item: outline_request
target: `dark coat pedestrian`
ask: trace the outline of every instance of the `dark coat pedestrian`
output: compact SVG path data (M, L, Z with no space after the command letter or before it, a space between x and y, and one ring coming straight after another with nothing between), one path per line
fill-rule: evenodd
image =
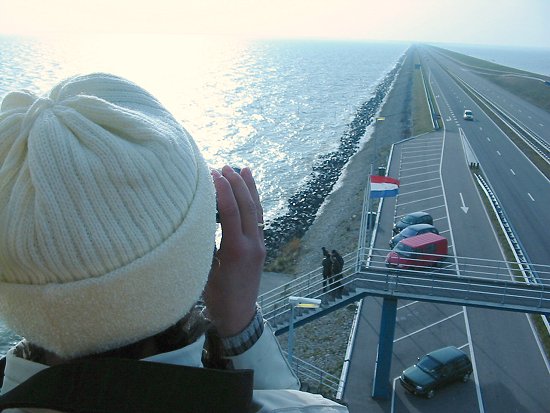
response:
M335 293L341 294L343 290L343 287L341 283L343 266L344 266L344 261L342 257L336 250L332 250L331 254L332 268L332 282L336 288Z
M333 265L330 253L328 251L325 247L322 247L323 257L322 263L323 285L323 292L329 291L328 290L331 279L332 273L332 265Z

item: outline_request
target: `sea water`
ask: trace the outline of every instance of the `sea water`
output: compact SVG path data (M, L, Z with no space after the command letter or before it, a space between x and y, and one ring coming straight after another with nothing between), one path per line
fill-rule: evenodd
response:
M53 37L39 40L24 38L0 38L0 95L17 88L27 88L39 93L44 92L58 81L73 74L103 71L126 77L147 89L160 99L194 137L210 165L216 167L225 164L251 167L258 183L267 219L284 211L286 199L297 190L302 180L307 177L315 160L337 147L341 136L353 117L358 106L369 98L378 82L393 67L409 45L353 42L289 41L254 41L199 37L117 35L69 38Z
M409 45L404 43L383 44L379 43L331 41L252 40L172 36L115 35L36 38L0 37L0 97L15 89L28 89L39 94L45 93L58 81L74 74L96 72L108 72L128 78L153 93L182 123L196 140L210 166L219 167L225 164L251 167L257 181L267 221L285 212L287 199L297 191L311 172L316 160L337 149L342 135L347 129L359 106L369 99L380 80L394 67ZM0 354L4 353L17 339L0 324Z

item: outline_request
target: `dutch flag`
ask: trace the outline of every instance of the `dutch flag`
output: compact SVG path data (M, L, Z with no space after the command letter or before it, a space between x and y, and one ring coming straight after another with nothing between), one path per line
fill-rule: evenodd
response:
M399 184L399 180L389 177L385 176L371 175L370 180L370 199L377 198L392 197L398 195Z

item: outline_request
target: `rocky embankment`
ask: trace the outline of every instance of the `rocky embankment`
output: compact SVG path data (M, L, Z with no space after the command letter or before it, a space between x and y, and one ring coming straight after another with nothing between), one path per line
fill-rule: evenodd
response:
M324 155L319 160L313 167L312 171L303 187L288 200L288 209L287 213L268 222L265 231L265 238L268 255L268 260L276 256L281 246L295 238L301 238L313 223L319 209L337 182L350 158L357 152L361 140L365 134L368 126L372 123L392 85L401 65L399 62L394 69L387 74L377 87L372 97L366 102L360 106L354 118L341 138L338 150Z

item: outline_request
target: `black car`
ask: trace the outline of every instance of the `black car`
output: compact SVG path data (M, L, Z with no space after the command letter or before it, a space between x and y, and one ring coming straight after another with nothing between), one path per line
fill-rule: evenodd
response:
M396 234L400 232L405 228L411 225L418 224L426 224L433 225L433 220L430 214L423 211L418 211L406 215L401 218L398 222L396 222L393 228L393 233Z
M469 358L464 352L453 346L449 346L431 352L419 359L418 363L404 370L400 378L401 385L410 392L416 395L422 395L432 399L436 389L450 383L460 380L465 383L469 378L473 370L471 362Z
M406 238L412 237L418 235L430 232L431 233L439 234L438 230L432 225L428 224L414 224L407 227L400 232L391 239L389 243L391 249L393 249L398 242Z

